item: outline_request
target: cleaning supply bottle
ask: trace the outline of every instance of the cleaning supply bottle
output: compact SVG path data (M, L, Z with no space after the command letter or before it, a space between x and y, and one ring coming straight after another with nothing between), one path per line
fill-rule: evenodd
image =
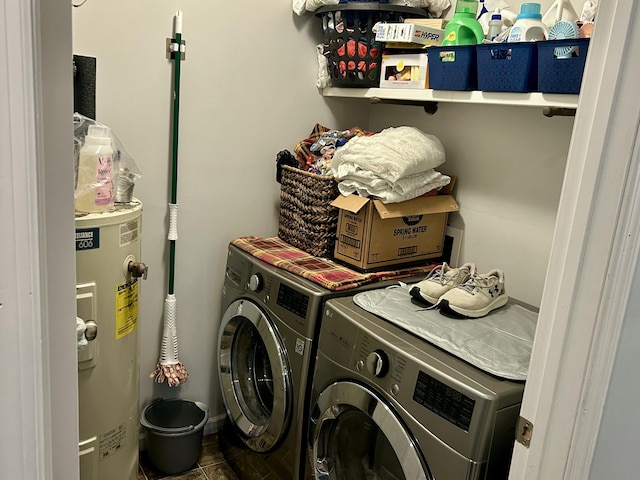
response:
M447 24L445 28L443 46L460 45L472 45L482 43L484 36L483 28L476 18L478 6L477 0L457 0L455 12L452 18Z
M512 27L507 42L514 42L541 41L546 40L549 28L543 23L540 11L542 6L538 3L522 3L520 11L517 17L516 21Z
M492 14L491 18L488 23L488 31L486 37L487 40L492 41L502 32L503 26L502 16L498 11Z
M90 125L83 146L80 151L79 156L75 206L76 211L83 213L99 213L114 209L113 161L113 151L111 144L110 130L107 126L95 125Z

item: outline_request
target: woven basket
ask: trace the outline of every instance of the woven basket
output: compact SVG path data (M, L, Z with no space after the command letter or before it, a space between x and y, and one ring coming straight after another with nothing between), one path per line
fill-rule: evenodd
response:
M339 195L336 181L333 176L324 176L315 174L282 164L280 204L280 212L278 237L293 246L319 257L328 257L333 255L339 210L329 204Z

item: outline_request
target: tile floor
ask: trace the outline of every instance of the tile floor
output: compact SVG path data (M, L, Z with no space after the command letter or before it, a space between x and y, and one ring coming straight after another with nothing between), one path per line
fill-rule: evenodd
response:
M220 432L203 437L202 448L196 464L189 471L174 475L168 475L156 470L151 463L145 451L140 451L138 473L137 480L273 480L282 480L265 462L264 455L255 453L239 442L235 436L222 429ZM305 480L316 480L310 468L306 469ZM223 446L219 441L219 435L224 435Z
M201 452L197 461L192 470L179 474L171 476L157 471L151 464L145 452L140 452L139 467L137 480L157 480L161 479L172 480L239 480L238 476L234 472L228 464L220 451L217 434L204 436Z

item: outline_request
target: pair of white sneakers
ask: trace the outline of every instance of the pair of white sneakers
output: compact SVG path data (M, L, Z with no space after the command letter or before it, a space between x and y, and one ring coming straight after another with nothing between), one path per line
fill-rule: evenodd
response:
M457 268L452 268L446 262L433 269L425 279L413 286L410 290L410 295L420 303L440 308L443 313L472 318L479 318L485 316L494 310L505 305L508 300L505 287L503 270L496 269L484 274L478 273L475 263L466 263Z

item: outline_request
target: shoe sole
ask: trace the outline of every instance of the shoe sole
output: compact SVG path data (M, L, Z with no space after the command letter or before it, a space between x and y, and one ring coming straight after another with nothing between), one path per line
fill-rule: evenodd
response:
M449 303L448 300L441 300L438 305L442 309L467 318L480 318L485 316L494 310L506 305L508 301L508 297L506 294L496 298L488 305L484 308L479 310L468 310Z
M433 300L429 297L424 295L421 291L419 287L415 286L410 289L410 293L411 297L415 299L418 302L424 305L431 306L435 305L438 301L438 299Z

